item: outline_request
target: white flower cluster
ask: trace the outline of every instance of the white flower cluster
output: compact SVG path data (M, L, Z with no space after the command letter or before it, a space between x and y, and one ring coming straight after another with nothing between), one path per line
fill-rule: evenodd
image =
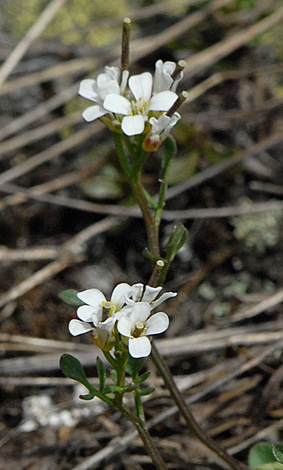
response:
M105 72L99 75L96 80L88 79L82 81L79 90L81 96L96 103L84 111L83 116L86 121L92 121L106 115L112 128L117 130L121 128L122 132L128 136L140 135L144 132L153 138L153 142L163 141L180 118L180 116L176 111L171 117L166 114L178 98L176 91L177 86L183 75L182 71L178 72L175 80L172 76L176 68L176 63L169 61L165 62L158 60L155 65L155 71L154 78L148 71L137 75L129 76L129 72L125 70L121 73L119 67L105 67Z
M109 351L114 347L116 325L118 330L124 341L128 342L129 353L133 358L145 357L149 355L151 351L151 344L148 336L155 335L163 332L169 327L169 319L166 313L162 312L153 313L152 311L163 302L169 298L176 296L178 294L171 292L166 293L158 297L162 287L143 286L140 282L131 286L126 283L121 283L114 288L110 301L107 301L105 297L101 291L97 289L89 289L77 294L77 296L85 305L80 306L77 311L77 315L80 320L72 319L69 324L69 330L72 335L76 336L88 332L92 332L92 338L95 344L104 351Z

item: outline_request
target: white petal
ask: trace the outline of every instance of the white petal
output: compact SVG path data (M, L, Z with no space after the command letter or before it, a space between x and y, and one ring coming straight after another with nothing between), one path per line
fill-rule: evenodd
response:
M119 332L122 336L129 337L131 336L131 332L133 325L134 327L133 323L130 318L126 317L127 316L122 316L118 321L118 323L117 327Z
M93 313L94 315L97 311L97 309L91 306L85 305L81 306L80 306L77 311L77 315L80 320L87 322L92 322Z
M171 118L164 113L157 119L153 117L150 118L149 121L152 127L150 134L154 134L153 135L157 134L160 135L165 128L165 127L169 125L171 121Z
M147 328L146 333L147 335L151 335L158 334L163 332L168 329L169 323L169 319L166 313L162 312L156 312L158 313L152 315L146 322L146 326Z
M124 95L128 80L129 75L129 71L125 70L122 73L122 77L120 87L120 94L123 95Z
M171 90L175 92L180 81L182 80L183 76L183 71L180 71L172 86Z
M162 138L165 139L169 134L171 130L176 124L181 117L179 113L175 112L171 118L170 119L170 123L165 127L163 131Z
M99 290L94 288L92 289L88 289L84 291L78 293L77 296L79 299L88 305L98 308L102 306L101 305L104 300L105 303L106 299L103 293Z
M152 91L152 80L153 82L152 75L148 72L144 72L143 74L131 76L129 79L129 87L131 90L137 102L140 98L141 99L143 103L150 100L151 95Z
M104 322L100 322L99 321L97 330L98 329L106 333L111 334L113 331L116 321L116 319L112 317L108 317Z
M90 122L94 120L99 118L107 113L107 111L102 107L98 105L93 106L89 107L82 113L83 118L88 122Z
M127 135L130 136L141 134L144 130L144 117L141 115L136 115L132 116L127 116L123 118L122 125L121 127L123 132Z
M105 74L107 74L112 80L116 80L118 83L120 75L120 71L119 67L113 66L105 66Z
M108 94L120 94L120 88L118 82L115 80L110 79L108 75L106 74L100 74L97 79L97 92L99 95L100 100L103 101Z
M132 309L132 308L135 303L135 301L134 300L129 298L130 295L129 293L129 296L126 296L126 301L127 307L124 307L123 310L126 308L128 309Z
M105 350L106 347L108 351L109 350L113 347L115 340L112 334L114 329L115 321L113 318L109 318L103 322L100 322L94 332L93 335L96 341L94 341L97 346L104 350Z
M114 317L117 321L118 320L123 316L125 316L129 318L132 311L132 308L135 303L134 304L134 301L132 305L126 305L119 311L115 313Z
M174 62L167 61L164 64L162 60L158 60L155 65L155 74L154 79L153 92L156 93L166 90L169 90L174 80L170 77L175 69L176 65Z
M152 308L156 308L159 305L168 299L173 297L177 296L177 293L172 292L169 292L162 294L157 300L152 303Z
M84 79L80 84L79 91L79 95L85 98L93 101L96 102L98 98L98 96L95 90L95 87L96 81L91 79Z
M165 91L158 93L151 98L149 106L149 110L156 111L168 111L173 104L177 100L178 96L177 94L171 91Z
M94 329L88 324L83 322L81 322L78 320L71 320L69 324L69 332L74 336L80 335L88 332Z
M147 285L145 288L145 291L143 295L142 300L143 302L147 302L151 303L157 296L162 289L162 287L157 287L155 288Z
M128 115L132 112L132 107L130 101L126 98L122 96L114 94L111 94L107 95L103 103L103 107L107 110L112 112L124 115Z
M130 315L130 318L133 324L134 326L138 320L139 321L143 323L145 323L145 322L149 316L151 311L150 304L146 302L138 302L133 306L132 311Z
M131 289L131 287L129 284L125 283L119 283L114 289L111 296L111 301L120 309L123 305L125 303L126 295Z
M149 339L145 336L140 336L142 337L134 338L130 338L129 341L128 346L130 355L134 358L145 357L149 356L151 352L151 344Z
M172 75L176 67L176 66L175 62L169 61L165 61L163 65L163 73L167 75Z
M137 283L133 285L132 286L132 292L131 294L132 298L135 302L140 301L141 301L144 288L144 285L141 283Z

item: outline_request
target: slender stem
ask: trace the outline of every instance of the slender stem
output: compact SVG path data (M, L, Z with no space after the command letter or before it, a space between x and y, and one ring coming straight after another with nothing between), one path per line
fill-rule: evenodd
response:
M138 389L136 389L134 394L135 404L136 414L140 419L142 422L144 426L145 424L145 419L144 408L141 399L140 393Z
M158 233L158 229L156 225L152 214L147 202L146 197L144 193L144 189L141 180L141 174L139 173L136 178L134 182L132 182L132 186L138 203L140 207L145 223L146 227L149 246L149 250L152 255L157 258L160 256L159 244Z
M159 196L158 206L155 212L155 220L158 226L159 226L161 222L162 212L164 208L165 204L165 199L166 191L168 187L168 184L165 180L161 179L161 182Z
M146 427L142 422L129 408L122 404L119 408L122 413L124 414L127 419L133 423L137 430L142 440L144 445L147 452L151 458L157 470L164 470L168 469L168 468L153 441Z
M122 39L122 44L121 63L121 67L122 71L124 70L128 70L129 66L129 42L130 34L131 20L128 18L124 18L123 24Z
M123 170L129 179L130 181L132 177L132 168L128 161L127 157L124 150L121 134L117 133L118 132L113 132L114 139L118 157L120 162L120 164Z
M247 467L229 455L204 431L200 427L194 418L183 397L176 385L173 377L167 365L153 343L152 346L152 359L163 380L186 422L188 427L198 438L205 445L227 463L231 470L245 470ZM147 230L149 244L152 254L158 257L160 252L159 246L158 227L153 220L147 204L140 178L139 178L135 186L137 200L139 204L143 214ZM170 265L168 262L169 266L165 266L160 270L158 272L157 264L151 278L153 287L157 285L162 285Z
M111 352L106 351L102 351L106 359L114 368L115 370L117 366L117 362L116 361L110 353Z
M164 262L164 265L162 266L157 263L155 264L154 269L151 276L149 281L148 284L153 287L163 286L164 282L170 266L170 262Z
M166 186L166 180L161 188L158 209L154 216L149 207L145 194L141 179L142 171L142 160L141 147L140 145L134 155L131 155L134 160L133 166L129 165L123 146L121 136L114 133L115 140L117 151L121 165L128 177L140 208L145 222L150 252L156 259L160 257L159 238L159 227L165 198ZM229 466L231 470L245 470L247 467L229 455L217 444L210 437L207 433L200 428L188 407L182 395L175 384L174 379L167 365L159 353L154 344L152 344L152 358L155 365L158 370L187 424L189 429L197 436L199 440L220 457ZM115 405L136 427L148 453L151 457L154 464L158 470L163 470L167 468L155 446L142 420L129 409L124 406L121 399L115 396ZM155 286L163 284L172 259L169 261L160 270L157 263L151 278L150 285ZM166 167L164 173L166 178Z

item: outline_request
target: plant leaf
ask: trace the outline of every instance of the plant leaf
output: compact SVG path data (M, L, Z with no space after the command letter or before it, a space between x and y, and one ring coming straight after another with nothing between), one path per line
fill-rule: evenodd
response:
M136 378L134 382L136 384L140 384L145 381L147 380L150 375L150 372L148 371L144 373Z
M69 354L63 354L60 359L60 365L61 369L65 376L77 381L82 384L91 392L87 395L82 395L81 398L88 400L93 399L96 394L96 389L89 383L87 379L83 368L79 360L73 356Z
M168 242L165 247L167 253L166 258L167 261L171 262L181 247L183 246L187 239L187 232L186 228L182 225L177 225L179 226L175 227L174 231L170 237Z
M253 468L256 468L261 465L276 462L276 458L274 456L272 451L272 447L269 443L265 442L261 442L252 447L249 453L248 461L249 465Z
M275 458L278 462L283 463L283 445L272 445L272 452Z
M154 392L155 389L151 387L149 387L144 390L140 391L140 396L145 396L150 394Z
M134 358L131 356L130 355L127 364L126 371L133 379L137 376L139 372L142 368L144 364L145 360L144 358Z
M124 388L119 386L114 385L112 386L107 386L104 388L104 392L105 394L118 392L119 393L121 394L125 392L125 389Z
M99 389L102 393L104 391L105 385L106 375L106 371L104 365L102 361L98 356L97 359L97 367L98 375L100 383Z
M171 160L176 156L177 150L177 146L175 140L170 136L169 138L169 136L165 139L164 143L162 159L161 165L162 171L162 178L166 178L169 165Z
M66 303L75 306L79 306L83 305L83 303L77 296L78 291L77 291L74 289L68 289L63 291L59 294L59 298L65 302Z
M283 464L282 464L278 462L269 462L271 463L266 463L255 467L255 470L283 470Z

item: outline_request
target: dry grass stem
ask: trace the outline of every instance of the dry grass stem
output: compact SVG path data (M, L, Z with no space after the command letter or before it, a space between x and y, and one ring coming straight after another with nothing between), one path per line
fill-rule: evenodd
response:
M52 0L47 6L40 16L36 22L29 30L14 50L9 56L2 66L0 70L0 87L4 82L15 67L22 58L34 40L39 37L39 36L50 22L51 22L54 16L59 9L65 2L67 0Z

